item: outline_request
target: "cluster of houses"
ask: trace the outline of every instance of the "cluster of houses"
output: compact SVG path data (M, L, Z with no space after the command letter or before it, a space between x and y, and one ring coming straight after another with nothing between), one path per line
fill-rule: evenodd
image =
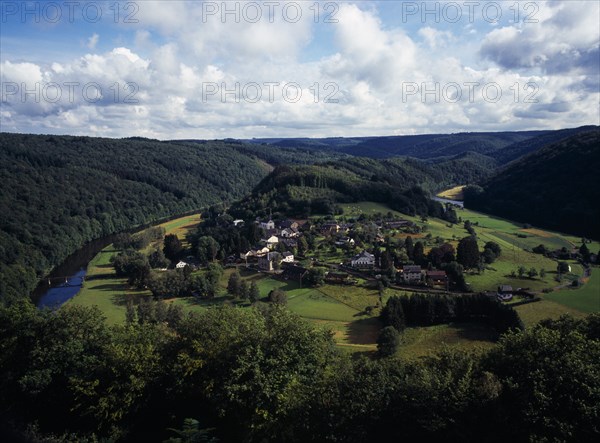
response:
M425 283L429 283L433 285L439 285L447 287L449 280L446 272L441 270L427 270L418 265L405 265L400 269L398 270L399 274L398 279L406 284L413 285ZM350 259L350 266L355 269L360 270L368 270L376 268L376 256L366 251L362 251Z
M285 220L281 221L276 224L271 218L267 220L257 220L256 223L262 230L264 235L260 242L254 248L240 254L240 258L247 262L257 260L257 265L259 270L270 272L279 269L282 263L294 263L295 259L293 253L288 250L281 253L274 250L281 244L287 249L291 249L297 247L297 240L301 235L298 222L291 220ZM234 220L234 225L239 226L243 224L244 220Z
M263 239L253 248L240 254L240 258L248 264L250 261L255 262L259 270L266 272L280 271L285 272L291 268L296 270L301 268L295 263L295 258L291 250L298 246L298 238L302 236L299 222L287 219L275 222L271 218L264 220L255 220L256 225L263 231ZM407 284L415 284L430 283L447 286L448 278L445 271L425 270L418 266L408 265L398 270L401 281ZM333 238L335 246L355 246L355 240L348 235L355 224L332 221L323 223L318 228L319 233L324 236ZM371 270L377 268L378 264L375 256L367 251L362 251L349 260L349 266L357 270ZM415 224L410 221L402 219L371 222L376 230L387 229L400 229L409 227ZM348 275L343 273L329 273L328 281L342 283L348 281ZM235 226L243 226L244 220L233 220Z

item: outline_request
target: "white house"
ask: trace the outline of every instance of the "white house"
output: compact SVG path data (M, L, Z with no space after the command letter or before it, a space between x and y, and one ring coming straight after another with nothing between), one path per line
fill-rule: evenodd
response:
M295 262L294 261L294 256L291 252L287 251L283 253L283 257L282 262L291 263Z
M182 269L189 265L188 264L188 263L184 261L180 261L176 264L176 268L178 269Z
M265 240L266 244L267 247L271 250L275 248L275 247L279 242L279 240L277 236L271 236Z
M422 277L422 271L421 266L415 265L404 265L402 271L402 277L405 283L416 283L421 281Z
M240 226L244 224L244 220L240 219L237 219L233 221L234 226Z
M254 255L258 257L266 255L271 250L267 247L263 247L254 250L255 254Z
M271 230L275 229L275 225L273 221L271 219L267 221L261 221L259 225L260 227L261 228L265 230Z
M297 229L291 228L283 228L280 233L281 237L286 238L292 238L297 237L299 233Z
M256 251L254 250L248 250L250 251L240 253L240 258L245 260L251 257L257 256L256 255Z
M371 254L366 251L364 251L354 256L351 260L351 266L358 268L365 268L374 267L375 263L375 255Z
M335 242L335 245L339 246L350 245L348 246L353 246L356 244L355 243L354 239L347 237L342 237Z

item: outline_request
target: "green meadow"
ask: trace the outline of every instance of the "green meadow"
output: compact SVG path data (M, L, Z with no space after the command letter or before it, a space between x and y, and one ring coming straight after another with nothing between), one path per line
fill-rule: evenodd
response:
M255 280L259 288L261 298L265 301L270 291L278 288L286 291L288 308L316 326L330 330L341 351L352 353L373 353L376 349L376 339L381 326L377 318L379 297L376 290L363 286L364 280L360 279L357 286L327 285L316 288L300 287L299 282L283 280L242 267L238 268L243 279L250 283ZM494 241L502 247L503 255L480 274L470 272L466 277L473 291L494 290L500 283L536 291L556 287L556 262L527 250L540 244L553 248L572 247L579 244L580 239L534 228L526 229L510 221L459 208L458 216L473 223L482 247L485 242ZM89 263L87 279L81 292L68 303L75 305L98 306L111 324L124 322L127 301L151 296L150 291L136 291L128 287L125 279L116 277L109 258L117 252L110 244ZM451 324L407 329L404 333L398 354L404 358L418 358L447 347L458 349L485 350L494 344L495 332L486 326L473 324ZM578 289L567 288L541 295L541 301L515 307L527 327L545 318L557 318L566 313L579 317L600 310L600 269L596 268L588 282ZM345 218L391 212L396 216L410 219L424 228L422 233L412 237L428 242L427 251L438 238L455 244L467 234L462 224L450 225L444 221L430 218L426 221L398 213L381 204L370 202L343 205ZM169 303L181 305L187 311L201 311L215 305L228 304L242 308L250 306L249 302L235 299L226 293L228 278L235 269L226 268L220 282L221 294L210 300L188 297L165 300ZM200 217L196 215L178 219L162 224L168 234L175 234L185 242L186 235L200 222ZM320 260L331 263L340 263L345 257L343 250L326 247L315 251L315 256ZM519 266L546 270L545 278L520 278L510 276ZM564 278L563 285L584 275L582 267L571 261L572 273ZM385 289L383 303L391 296L403 294L401 290ZM592 252L598 247L596 242L589 245ZM371 315L365 313L367 306L373 309ZM398 233L395 238L405 238L406 234ZM157 245L149 245L148 250Z
M575 289L567 288L544 295L545 300L550 300L564 306L583 312L588 313L600 311L600 268L597 267L593 269L591 277L587 283L580 288Z
M126 305L130 298L135 302L141 297L150 296L150 291L134 290L128 286L125 278L117 277L109 259L118 252L114 249L113 245L108 245L88 263L86 279L80 292L66 303L71 305L90 306L97 306L103 313L110 324L118 324L125 320ZM167 234L176 234L180 239L185 240L185 234L195 227L200 221L200 215L196 214L175 219L160 225L165 228ZM144 250L148 251L157 245L151 244Z

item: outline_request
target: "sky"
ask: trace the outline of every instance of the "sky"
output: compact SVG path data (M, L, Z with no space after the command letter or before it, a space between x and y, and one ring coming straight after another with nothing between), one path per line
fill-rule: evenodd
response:
M1 90L0 131L118 137L139 136L162 139L207 139L269 137L325 137L554 129L600 123L600 1L497 1L418 2L214 1L4 1L0 2L0 74Z

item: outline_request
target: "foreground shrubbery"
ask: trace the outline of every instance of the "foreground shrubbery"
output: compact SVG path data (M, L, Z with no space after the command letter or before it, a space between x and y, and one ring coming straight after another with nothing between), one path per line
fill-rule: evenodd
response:
M215 428L210 434L221 441L436 441L590 441L598 437L600 418L600 314L579 321L568 317L543 323L527 331L506 334L492 351L481 356L449 351L420 361L353 359L337 354L330 333L313 328L282 307L244 310L224 306L193 315L175 316L108 328L98 310L68 306L56 312L40 312L26 302L0 309L0 415L3 441L30 441L45 435L62 435L53 441L83 441L87 438L107 438L118 441L163 441L170 437L207 435L206 428Z

